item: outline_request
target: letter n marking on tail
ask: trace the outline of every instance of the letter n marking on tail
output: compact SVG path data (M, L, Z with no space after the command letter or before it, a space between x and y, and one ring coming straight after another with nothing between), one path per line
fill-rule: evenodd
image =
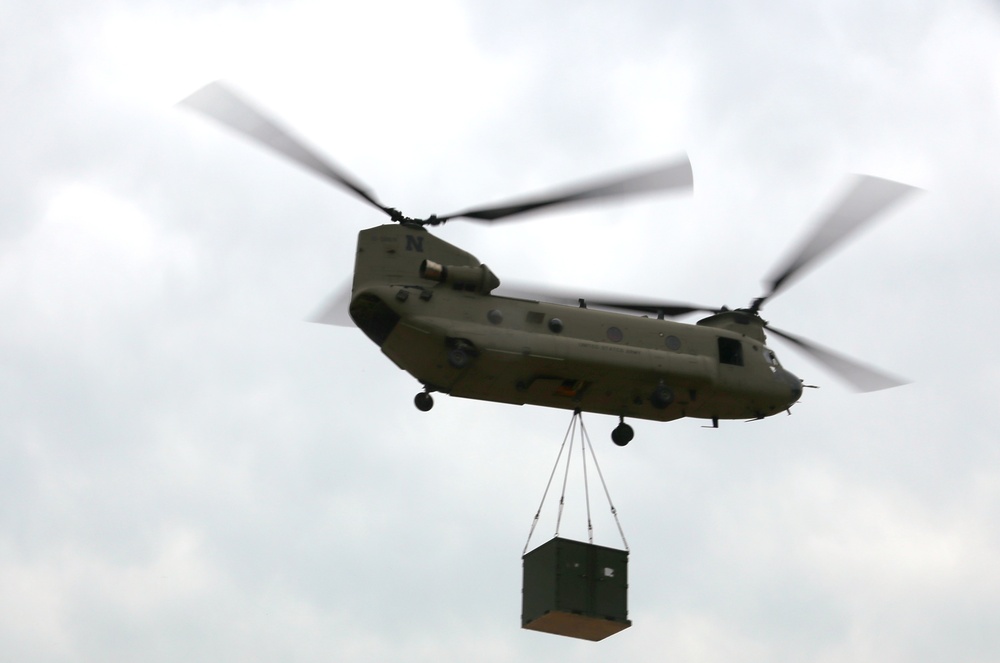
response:
M424 252L423 243L424 237L422 236L406 235L406 251Z

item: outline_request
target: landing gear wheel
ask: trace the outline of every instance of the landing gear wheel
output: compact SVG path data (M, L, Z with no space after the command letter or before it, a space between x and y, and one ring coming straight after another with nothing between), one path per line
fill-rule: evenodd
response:
M673 402L674 398L673 392L662 383L651 393L650 402L656 409L664 409L670 405Z
M432 409L434 402L430 393L426 392L419 392L414 399L414 403L419 411L426 412Z
M613 430L611 436L614 443L619 446L625 446L634 438L634 431L632 427L624 422L623 418L621 418L619 425Z
M465 368L468 364L471 358L470 354L463 347L457 347L449 350L447 356L448 363L454 368L459 369Z

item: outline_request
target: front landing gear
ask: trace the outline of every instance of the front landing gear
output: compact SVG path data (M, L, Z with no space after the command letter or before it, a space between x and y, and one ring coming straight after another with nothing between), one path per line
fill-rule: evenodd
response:
M417 394L414 398L414 403L418 410L425 412L431 410L434 404L433 398L429 392L425 391Z
M619 446L625 446L634 438L634 431L632 427L624 422L624 418L620 416L620 424L612 431L611 438L614 443Z

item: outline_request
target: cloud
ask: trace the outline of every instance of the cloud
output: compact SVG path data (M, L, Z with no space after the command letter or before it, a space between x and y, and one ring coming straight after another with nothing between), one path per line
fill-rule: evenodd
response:
M16 660L485 660L646 658L665 655L694 660L988 660L998 645L988 617L997 613L997 459L991 415L998 372L991 354L995 291L997 98L996 15L980 3L852 3L824 6L625 2L621 5L434 2L419 8L387 1L351 8L314 2L164 3L151 1L71 6L17 2L0 9L4 144L0 239L0 641ZM901 179L926 190L767 306L775 324L916 380L902 389L858 398L776 342L783 364L818 385L789 415L702 431L699 421L635 422L636 440L624 450L606 442L615 418L587 415L587 424L631 548L631 628L598 646L519 630L520 554L569 413L440 397L430 414L411 406L419 386L358 332L301 322L352 269L355 232L385 219L321 181L172 104L203 82L226 77L393 204L414 215L442 213L687 151L695 167L695 194L575 211L493 227L453 223L434 231L488 263L503 278L739 306L758 294L763 278L852 171ZM580 497L572 492L565 533L585 537ZM604 503L594 503L597 536L618 545ZM533 543L552 534L547 510Z

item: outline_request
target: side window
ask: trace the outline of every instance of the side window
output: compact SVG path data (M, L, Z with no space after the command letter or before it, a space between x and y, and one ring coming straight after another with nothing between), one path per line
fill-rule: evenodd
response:
M718 337L719 359L720 363L729 365L744 366L742 344L739 340L723 337Z

